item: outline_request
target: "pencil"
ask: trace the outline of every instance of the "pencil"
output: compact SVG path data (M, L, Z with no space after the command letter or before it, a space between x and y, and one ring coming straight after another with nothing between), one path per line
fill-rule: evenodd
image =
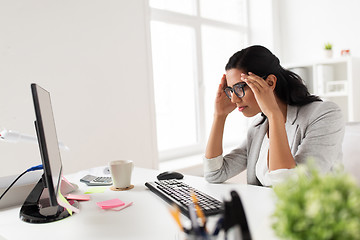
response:
M192 200L195 206L195 209L198 216L202 221L203 226L205 226L206 222L206 219L204 214L201 208L198 203L198 200L195 193L193 192L192 191L191 196Z

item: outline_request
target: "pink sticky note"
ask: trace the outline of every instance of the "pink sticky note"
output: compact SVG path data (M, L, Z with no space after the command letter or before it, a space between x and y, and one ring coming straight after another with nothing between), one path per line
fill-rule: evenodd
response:
M65 196L68 200L71 199L73 200L86 201L90 200L90 195L81 195L69 194Z
M120 207L110 209L116 211L120 211L126 208L131 206L133 203L134 202L131 202L127 204Z
M119 199L115 198L117 199L113 199L100 202L97 202L97 205L103 209L109 209L122 206L126 204L125 203Z

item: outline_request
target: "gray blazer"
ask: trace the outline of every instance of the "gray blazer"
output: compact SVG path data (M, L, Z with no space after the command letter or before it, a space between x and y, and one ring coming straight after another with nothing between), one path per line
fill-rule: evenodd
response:
M302 106L287 106L287 120L285 125L291 152L297 164L300 164L311 158L320 171L325 172L331 171L337 162L341 162L342 156L342 143L345 125L340 108L335 103L326 101L324 102L315 102ZM263 139L268 129L268 123L267 118L264 123L257 126L263 117L259 116L250 127L247 134L247 139L238 147L223 157L223 163L220 169L210 172L205 173L205 177L207 181L215 183L221 183L247 169L247 180L248 184L261 185L257 178L255 169Z

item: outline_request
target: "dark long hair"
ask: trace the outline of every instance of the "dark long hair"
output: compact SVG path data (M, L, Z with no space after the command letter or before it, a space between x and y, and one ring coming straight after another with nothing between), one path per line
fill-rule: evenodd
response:
M293 72L282 67L278 58L266 48L262 46L254 45L237 52L231 57L226 65L225 70L229 70L234 68L246 72L244 73L251 72L259 76L267 76L271 74L275 75L277 79L276 85L274 90L277 97L285 103L289 105L302 106L315 101L323 101L317 96L311 95L300 76Z

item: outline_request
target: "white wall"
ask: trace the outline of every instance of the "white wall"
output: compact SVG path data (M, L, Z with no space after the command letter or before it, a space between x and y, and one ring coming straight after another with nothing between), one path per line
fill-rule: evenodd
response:
M283 62L301 62L309 60L317 60L323 58L323 49L324 43L329 42L333 43L334 56L339 56L341 49L350 49L353 56L360 56L360 29L358 25L360 22L360 17L359 13L360 7L360 1L356 0L288 0L277 0L279 3L279 19L281 48L282 58Z
M356 27L360 20L360 16L358 12L360 8L360 1L355 0L271 0L249 0L250 45L259 44L266 46L276 54L280 59L282 63L292 63L323 59L323 47L326 42L332 42L334 51L334 57L340 56L341 49L350 49L353 56L360 57L360 28Z
M279 57L281 48L280 49L279 32L280 31L279 27L278 0L249 0L249 17L249 45L262 45L266 47L270 50Z
M6 128L28 134L35 135L33 122L35 119L29 83L35 82L50 91L59 139L71 148L70 152L62 152L62 156L65 174L85 168L106 165L109 161L123 158L134 160L137 166L153 168L157 168L157 156L152 91L152 82L148 62L149 58L146 23L147 19L145 0L108 0L104 1L90 0L64 0L60 1L50 0L20 0L14 1L0 0L0 129ZM0 176L18 174L28 168L41 163L37 144L24 143L14 144L0 142Z

